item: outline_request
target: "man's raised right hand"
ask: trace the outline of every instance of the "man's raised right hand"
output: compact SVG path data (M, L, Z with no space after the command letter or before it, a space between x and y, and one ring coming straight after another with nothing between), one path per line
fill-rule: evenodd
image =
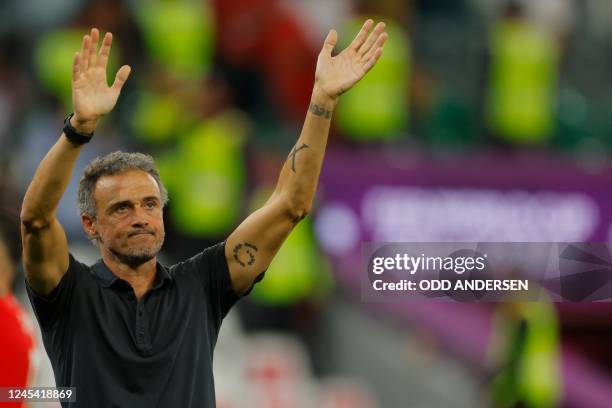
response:
M74 113L70 123L81 133L89 134L93 132L100 118L112 110L116 103L121 90L130 73L131 68L125 64L118 70L113 84L109 88L106 78L106 70L112 42L112 33L105 34L99 53L97 50L99 38L99 32L96 28L92 28L90 34L84 35L81 50L75 53L72 74L72 98Z

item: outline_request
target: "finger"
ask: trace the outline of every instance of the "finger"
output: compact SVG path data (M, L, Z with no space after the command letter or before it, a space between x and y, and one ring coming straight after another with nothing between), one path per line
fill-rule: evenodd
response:
M127 65L123 65L118 71L115 78L114 82L112 86L115 90L120 91L128 78L131 71L131 67Z
M89 55L89 43L90 39L89 35L85 35L83 38L81 51L80 52L80 69L81 73L85 72L86 71L88 67Z
M368 61L372 58L377 49L381 48L382 49L387 38L388 38L388 34L386 33L382 33L378 38L375 43L367 53L363 56L363 60L367 62Z
M354 50L357 51L361 46L366 39L371 28L373 24L373 20L369 19L364 23L364 24L359 32L356 36L355 38L349 46L349 48Z
M365 72L368 72L376 63L380 58L382 54L383 50L382 48L377 48L374 53L372 57L368 60L367 61L364 66Z
M331 56L332 52L335 47L337 43L337 32L333 29L331 30L330 30L324 42L323 49L322 47L321 53L324 54Z
M381 22L376 25L376 26L372 34L368 38L366 42L362 45L358 51L359 54L363 56L370 50L379 37L383 32L385 28L385 23Z
M104 37L102 43L100 51L97 62L97 66L106 69L107 64L110 52L112 41L112 33L107 32Z
M75 81L77 80L80 74L80 56L79 52L76 52L74 56L73 64L72 69L72 80Z
M89 59L88 66L91 67L96 67L97 51L99 37L99 33L98 29L94 28L92 28L91 33L91 39L89 47L89 55L88 53Z

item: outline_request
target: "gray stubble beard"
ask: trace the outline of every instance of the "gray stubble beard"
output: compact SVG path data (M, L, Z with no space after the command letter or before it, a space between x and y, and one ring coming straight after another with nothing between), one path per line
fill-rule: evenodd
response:
M164 241L165 235L164 234L158 244L153 247L141 248L130 248L125 252L120 252L109 246L109 252L120 262L127 265L132 268L137 267L156 257L160 251Z

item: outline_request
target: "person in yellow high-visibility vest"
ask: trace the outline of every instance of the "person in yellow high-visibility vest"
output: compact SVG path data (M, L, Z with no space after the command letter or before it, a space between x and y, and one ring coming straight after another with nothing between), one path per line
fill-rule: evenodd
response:
M203 88L213 63L215 28L213 15L209 2L196 0L179 1L159 0L134 1L136 22L141 30L148 57L153 64L148 80L152 84L146 84L142 92L139 92L133 104L132 128L138 141L149 146L171 145L179 138L179 134L186 134L199 124L192 113L199 108L182 99L186 90L193 92L202 92L198 87Z
M195 238L215 238L227 233L239 220L241 206L246 180L246 173L242 148L247 133L247 121L244 115L238 111L228 110L205 120L176 139L176 148L159 157L159 169L173 198L169 215L177 231L186 237Z
M53 95L68 109L71 105L71 83L70 72L72 63L71 62L74 53L74 49L78 48L82 40L81 29L73 28L62 28L46 33L36 44L34 50L34 59L36 72L42 86ZM114 55L109 55L108 67L112 70L116 69L117 64L116 57ZM121 45L117 44L114 46L119 49Z
M193 0L172 1L164 0L145 0L134 3L136 20L143 33L145 45L153 62L161 65L169 72L179 78L195 80L202 78L210 69L212 62L214 35L214 18L210 7L207 1Z
M493 25L490 41L491 64L489 73L488 96L486 111L488 125L493 135L507 143L521 145L543 145L552 135L554 123L554 111L557 83L559 52L558 46L552 34L525 18L519 2L511 1L507 7L503 19Z
M398 140L405 137L409 123L409 91L411 71L411 50L409 36L404 27L390 20L387 24L387 30L392 34L386 46L389 50L381 59L374 70L347 95L337 109L337 127L348 140L361 143L367 143ZM356 18L346 23L346 31L353 31L358 25Z
M497 349L496 364L498 368L491 387L491 398L492 406L502 408L521 406L532 408L552 408L558 406L561 396L560 351L558 319L554 307L550 301L543 300L539 302L524 302L504 303L497 308L494 317L494 333L492 350Z

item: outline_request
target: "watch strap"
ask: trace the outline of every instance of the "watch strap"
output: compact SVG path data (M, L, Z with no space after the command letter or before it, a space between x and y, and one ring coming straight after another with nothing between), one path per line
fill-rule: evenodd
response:
M64 134L67 138L73 145L78 146L89 142L92 138L94 133L86 134L79 133L71 124L70 120L74 115L74 113L69 113L64 120L64 125L63 130Z

